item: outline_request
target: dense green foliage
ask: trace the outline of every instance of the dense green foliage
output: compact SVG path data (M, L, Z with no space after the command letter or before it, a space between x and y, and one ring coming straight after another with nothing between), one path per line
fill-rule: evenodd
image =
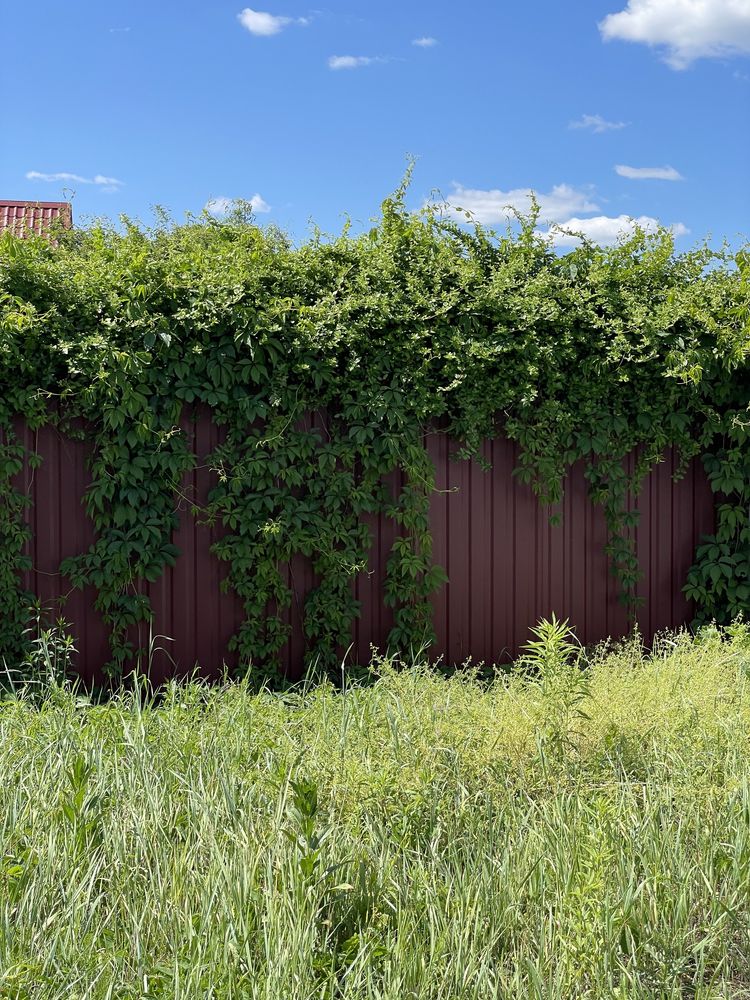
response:
M357 609L350 582L367 565L369 534L362 515L384 511L402 526L388 566L387 600L397 609L392 648L418 648L431 631L429 595L444 577L432 563L427 514L434 477L422 435L439 425L475 452L482 438L502 431L521 445L520 473L546 502L558 500L565 471L577 458L586 460L593 497L608 514L612 566L631 599L638 573L631 537L637 514L629 500L649 466L675 444L685 461L703 454L718 495L718 534L701 548L687 585L703 617L726 621L750 605L750 450L748 446L750 258L744 253L733 259L702 249L676 256L670 233L642 234L610 250L587 245L560 258L535 234L533 217L504 236L405 210L403 189L383 205L382 220L365 235L315 238L295 248L276 230L260 230L239 212L222 223L206 218L181 226L94 228L61 235L58 245L6 235L0 241L0 602L0 646L7 657L16 652L27 600L16 586L25 537L21 522L24 499L11 482L23 456L11 430L14 416L86 427L94 443L93 482L85 501L98 533L94 547L62 566L74 585L95 584L99 607L112 630L113 670L120 670L129 660L128 627L151 613L138 582L155 579L175 559L176 489L196 460L179 425L187 409L207 405L227 436L209 459L218 476L203 517L229 529L215 553L229 564L229 583L243 599L247 617L234 642L243 665L271 665L287 634L279 612L291 599L279 568L297 552L310 558L321 581L304 608L311 659L329 665L340 642L346 645ZM395 469L404 472L405 488L393 496L382 477ZM638 446L641 461L630 479L621 460Z
M298 693L252 695L244 682L227 688L172 685L158 706L129 693L95 706L60 688L0 703L0 825L0 996L14 1000L314 1000L537 1000L736 999L750 995L750 634L745 626L727 637L710 628L696 639L668 636L648 658L635 641L581 668L569 656L565 636L546 628L533 651L536 680L518 674L480 685L464 673L447 681L429 669L397 670L380 662L378 683L341 692L326 684Z

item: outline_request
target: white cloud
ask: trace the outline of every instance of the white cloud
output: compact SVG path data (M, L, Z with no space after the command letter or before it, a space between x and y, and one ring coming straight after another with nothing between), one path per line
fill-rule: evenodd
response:
M618 175L630 179L655 179L671 181L678 181L684 179L682 175L674 168L670 166L658 167L635 167L624 165L616 165L615 170Z
M454 191L446 200L446 210L455 217L464 219L460 210L468 211L477 222L491 225L512 219L515 211L527 214L531 210L532 190L528 188L514 189L505 191L497 189L484 190L466 188L454 182ZM540 207L540 222L553 222L570 217L573 213L596 211L599 206L592 200L589 192L564 184L553 186L549 193L534 192Z
M218 218L225 216L230 212L236 200L225 196L219 196L209 200L205 206L205 210L210 214ZM245 200L250 204L254 214L264 214L271 211L271 207L258 192L250 198Z
M354 69L378 63L382 63L388 61L386 57L355 56L351 55L344 55L342 56L330 56L327 61L328 67L332 70L339 70Z
M224 196L213 198L208 200L204 207L209 214L218 218L226 215L231 210L234 199Z
M260 194L256 193L249 200L249 201L255 214L265 214L271 212L271 206L264 200Z
M618 39L660 47L665 50L665 60L674 69L684 69L697 59L703 57L718 57L750 52L750 0L628 0L627 5L622 11L608 15L598 26L604 40Z
M278 34L286 27L293 24L305 26L309 23L309 18L296 18L280 15L274 15L268 12L257 11L249 7L244 9L237 15L240 22L249 32L257 36L266 37Z
M412 45L424 48L432 47L438 44L438 40L433 37L427 36L416 38L412 41Z
M90 183L90 180L75 174L67 172L59 172L51 174L47 173L43 173L36 171L28 171L25 176L27 180L38 180L46 182L67 182Z
M545 232L540 232L539 235L549 239L552 244L559 247L577 245L581 238L559 230L563 229L581 233L592 242L601 245L613 245L621 238L631 236L637 227L649 232L654 232L658 227L659 223L657 219L647 216L641 216L635 219L625 215L614 217L600 215L588 218L571 217ZM675 236L684 236L690 231L680 222L669 227Z
M596 133L602 133L613 130L618 130L626 127L628 123L624 122L615 122L606 120L600 115L597 114L593 115L585 114L578 120L570 122L569 128L574 129L588 129Z
M117 178L96 174L93 178L89 178L68 172L44 173L36 171L29 171L25 175L26 179L51 183L68 183L89 184L100 186L107 191L117 191L124 183Z

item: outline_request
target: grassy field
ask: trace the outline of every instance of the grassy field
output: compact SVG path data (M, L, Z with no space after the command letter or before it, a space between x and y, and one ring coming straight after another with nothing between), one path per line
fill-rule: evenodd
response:
M373 998L553 998L750 997L750 630L736 625L728 636L711 629L698 638L666 637L648 658L636 642L593 655L585 671L570 666L564 635L545 633L534 651L535 679L513 674L487 685L463 675L447 679L423 669L398 670L381 662L377 683L340 692L328 686L284 695L255 694L242 687L174 686L157 706L130 695L95 706L61 688L0 703L2 861L0 869L0 996L7 998Z

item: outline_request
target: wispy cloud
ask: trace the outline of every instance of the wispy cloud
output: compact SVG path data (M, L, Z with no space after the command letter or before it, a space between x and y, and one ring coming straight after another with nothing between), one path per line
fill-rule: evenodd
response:
M679 181L684 179L682 175L674 168L670 166L658 167L635 167L624 165L616 165L614 169L618 175L630 179L654 179L672 181Z
M601 245L612 245L624 237L632 236L637 227L647 232L655 232L659 225L659 220L649 216L634 218L624 215L613 217L600 215L588 218L571 217L539 235L548 239L554 245L559 247L574 246L581 241L579 234L594 243ZM675 236L684 236L690 231L680 222L669 227Z
M422 36L424 37L419 37L412 40L412 45L424 48L434 47L438 44L438 40L436 38L429 36Z
M310 18L297 18L281 15L275 15L268 12L257 11L249 7L243 9L237 16L241 25L253 35L263 37L268 37L278 34L285 28L291 25L305 26L310 23Z
M205 210L210 214L218 218L225 216L230 212L236 200L225 196L219 196L209 200L205 206ZM252 207L254 214L264 214L271 211L271 207L258 192L248 199L243 199Z
M644 44L661 49L668 65L677 70L685 69L698 58L722 57L750 52L750 2L746 0L628 0L625 8L604 18L598 26L604 41L616 39Z
M593 115L585 114L579 119L569 123L569 128L574 129L584 129L589 130L595 133L603 133L608 131L619 130L626 127L629 123L620 121L609 121L597 114Z
M350 70L359 68L378 63L384 63L390 61L388 57L378 56L333 55L328 58L327 63L328 67L332 70Z
M109 33L115 33L113 34L122 33L129 33L132 27L126 26L124 27L110 27L108 30Z
M47 182L65 182L92 183L91 179L86 178L69 172L45 173L34 171L28 171L25 176L27 180L35 180Z
M498 189L471 189L454 182L452 194L446 199L445 206L448 213L459 219L465 218L464 212L469 212L477 222L490 225L507 221L513 218L515 212L529 213L532 203L532 189L524 188L504 190ZM550 192L533 192L540 207L540 222L552 222L571 217L572 213L596 211L599 207L589 191L575 188L566 184L554 185Z
M125 183L116 178L97 174L92 177L87 177L68 172L45 173L37 171L28 171L25 176L27 180L38 181L49 183L73 183L100 186L103 190L111 192L116 191Z

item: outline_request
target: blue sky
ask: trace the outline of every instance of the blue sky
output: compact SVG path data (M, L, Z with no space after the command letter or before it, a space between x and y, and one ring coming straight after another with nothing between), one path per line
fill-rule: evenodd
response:
M418 158L409 199L415 209L435 190L449 203L472 209L481 221L503 224L508 203L524 208L531 188L538 192L544 215L550 222L571 223L607 243L631 216L673 225L683 247L709 234L736 242L750 228L750 0L540 0L450 3L445 0L382 0L378 3L332 3L320 8L295 0L257 0L257 9L224 0L181 2L163 0L115 2L14 3L2 14L6 38L0 76L6 111L0 150L0 198L55 200L73 192L75 218L125 213L148 221L152 205L161 204L178 216L231 197L255 198L259 221L276 223L301 239L312 219L326 231L338 231L345 213L364 226L400 179L409 154Z

